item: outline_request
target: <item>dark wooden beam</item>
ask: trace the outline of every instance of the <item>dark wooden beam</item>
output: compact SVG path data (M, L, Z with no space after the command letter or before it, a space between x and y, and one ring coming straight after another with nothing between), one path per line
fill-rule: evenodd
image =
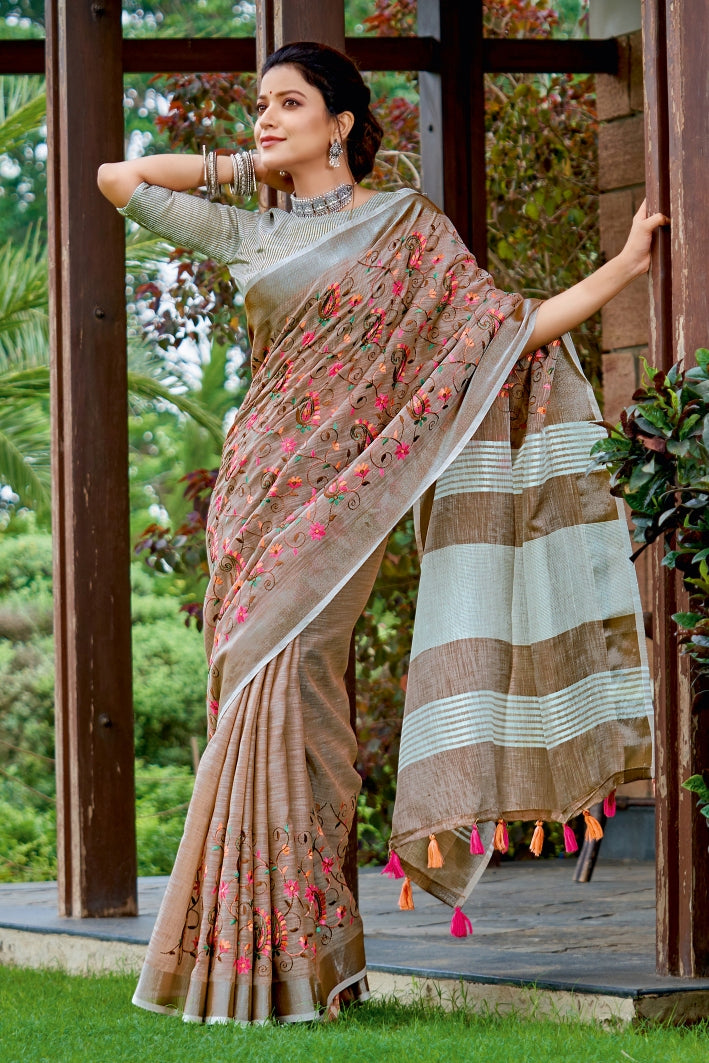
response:
M695 350L709 342L709 295L706 282L706 249L709 244L709 214L707 204L709 161L709 114L704 93L697 86L706 86L706 32L708 23L706 0L683 0L681 14L676 3L666 3L668 149L669 165L669 213L672 219L671 241L672 277L673 359L683 358L688 365L693 363ZM689 978L709 975L709 832L706 819L697 812L695 796L680 788L675 853L679 864L680 892L678 918L679 974ZM689 776L709 770L709 694L692 692L687 658L682 658L673 710L677 718L677 745L673 751L670 778L680 783Z
M616 73L618 63L615 40L527 40L483 38L481 60L484 73L503 73L566 72L573 73ZM256 49L254 38L133 39L127 37L123 42L123 68L126 73L165 73L174 72L247 71L256 69ZM420 37L344 38L344 48L362 70L423 70L440 73L443 63L440 42L432 36L424 35ZM0 41L0 74L44 73L44 42L40 40L16 41Z
M440 74L428 73L421 77L422 90L420 123L422 144L423 189L444 210L482 267L487 261L486 209L484 75L482 60L482 0L472 0L465 4L441 4L439 0L417 0L418 28L439 38L441 51L446 59Z
M674 709L678 680L678 653L676 627L670 617L677 609L677 574L661 565L664 551L660 543L653 550L653 645L655 701L656 814L656 963L659 974L679 974L679 931L678 916L681 899L680 847L677 836L681 782L675 771L678 737L678 718ZM669 211L669 127L667 89L667 66L664 0L649 0L644 7L643 44L644 63L645 111L646 188L650 209ZM672 305L670 234L661 230L654 245L651 275L651 304L649 358L651 364L667 370L675 359L672 344Z
M618 49L616 40L612 38L605 40L534 40L495 38L484 38L482 54L484 71L490 73L597 73L616 74L618 69Z
M667 0L645 0L643 34L645 97L646 185L650 211L661 210L672 217L672 231L660 230L654 247L651 280L651 318L650 361L665 371L681 356L691 365L695 348L707 344L709 313L702 249L709 239L709 218L697 205L705 200L709 118L692 88L704 78L703 37L696 29L706 22L705 5L699 0L688 0L681 21ZM706 692L693 693L689 663L679 652L677 629L670 616L686 606L680 576L661 565L663 550L657 548L654 558L654 645L656 712L657 972L693 978L709 974L709 914L705 905L709 890L709 831L692 795L681 787L686 778L709 769L709 700Z
M132 691L131 676L125 290L123 219L102 199L95 184L98 164L123 157L122 71L120 6L47 0L48 170L53 466L53 525L55 593L56 699L59 913L75 917L137 914Z

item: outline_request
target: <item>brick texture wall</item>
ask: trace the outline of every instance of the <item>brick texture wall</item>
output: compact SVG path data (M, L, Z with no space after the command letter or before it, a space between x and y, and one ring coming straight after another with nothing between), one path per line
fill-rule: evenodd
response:
M596 83L598 115L600 121L599 140L600 238L603 252L607 260L620 251L629 231L633 215L644 198L644 142L642 41L640 31L618 39L620 59L618 76L598 75ZM641 375L640 357L647 355L649 332L649 291L647 278L641 277L634 282L602 310L603 380L603 410L605 419L617 423L621 409L629 403ZM650 558L646 552L635 564L645 611L652 611L652 590ZM621 792L627 796L651 796L650 783L638 782L623 786Z
M607 259L613 256L622 248L634 214L644 197L643 75L642 66L641 33L619 38L620 64L618 76L599 75L596 82L598 113L600 122L599 141L600 233L601 248ZM649 323L649 300L647 278L638 279L604 308L602 318L604 414L607 420L616 422L622 408L627 404L639 378L640 357L647 354Z

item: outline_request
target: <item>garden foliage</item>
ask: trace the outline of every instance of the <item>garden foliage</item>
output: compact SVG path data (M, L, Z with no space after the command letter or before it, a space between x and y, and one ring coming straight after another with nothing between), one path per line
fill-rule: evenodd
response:
M198 633L174 620L180 608L199 625L201 593L205 584L204 508L215 461L214 429L241 400L249 381L247 340L242 306L223 267L179 250L171 253L143 233L129 234L129 342L134 373L129 426L132 524L141 557L134 565L134 669L140 870L168 870L183 814L168 809L184 805L191 786L190 737L203 734L204 658ZM486 77L489 236L491 269L500 285L534 297L568 286L597 265L593 95L588 78L563 75ZM7 534L0 532L0 573L15 572L10 583L0 583L0 625L7 624L0 650L0 738L26 753L3 747L0 781L0 820L15 839L10 847L30 878L52 874L53 784L51 621L49 537L26 535L37 523L14 514ZM404 519L392 534L374 591L356 631L359 767L365 783L360 805L360 843L362 860L383 858L390 825L418 571L411 517ZM130 144L152 152L252 145L256 83L251 75L189 74L152 79L135 77L126 85L127 133ZM417 77L412 73L391 72L369 75L374 105L387 134L371 182L379 188L420 187ZM213 0L196 5L125 2L128 36L206 34L216 12L227 33L252 33L251 4ZM573 22L582 0L565 0L553 9L538 0L493 0L485 5L487 35L543 37L563 32L558 10ZM46 474L46 339L37 364L0 362L0 375L16 367L40 372L37 395L16 396L13 416L22 460ZM415 34L414 0L347 0L347 34ZM593 322L580 333L580 350L593 380L598 375L598 327ZM28 809L37 837L19 823L4 811L12 805ZM23 13L41 23L42 3L23 0ZM46 290L35 301L46 337ZM528 840L521 826L510 831L522 853ZM45 268L41 246L31 269ZM0 828L0 850L11 844ZM550 835L547 852L558 847ZM31 491L22 500L33 506Z
M594 444L595 462L611 470L612 492L626 501L633 524L633 539L641 544L636 556L655 540L664 539L666 549L662 564L681 573L689 607L672 616L679 627L681 651L693 660L692 674L704 697L709 676L709 349L698 349L695 354L696 365L686 370L680 361L664 372L645 363L643 379L616 427L604 422L609 437ZM700 811L709 820L709 774L693 776L684 783L686 788L697 794Z

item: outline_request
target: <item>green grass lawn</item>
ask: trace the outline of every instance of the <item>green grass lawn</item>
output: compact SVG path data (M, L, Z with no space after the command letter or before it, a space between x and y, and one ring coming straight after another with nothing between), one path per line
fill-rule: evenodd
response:
M203 1026L182 1023L179 1019L144 1012L129 1004L135 981L132 976L76 977L57 972L0 967L0 1059L5 1063L114 1063L185 1063L194 1059L210 1063L244 1060L254 1063L415 1063L548 1063L706 1063L709 1058L709 1024L683 1030L665 1027L608 1028L580 1023L484 1018L422 1006L405 1006L390 1002L371 1002L349 1012L336 1023L269 1027Z

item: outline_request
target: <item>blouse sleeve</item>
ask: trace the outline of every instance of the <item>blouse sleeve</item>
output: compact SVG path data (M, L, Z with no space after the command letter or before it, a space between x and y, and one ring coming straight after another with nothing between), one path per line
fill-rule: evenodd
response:
M142 183L135 189L126 207L119 208L119 212L177 247L185 247L202 253L223 264L236 261L245 223L251 218L251 213L235 207L210 201L184 192L176 192L160 186Z

